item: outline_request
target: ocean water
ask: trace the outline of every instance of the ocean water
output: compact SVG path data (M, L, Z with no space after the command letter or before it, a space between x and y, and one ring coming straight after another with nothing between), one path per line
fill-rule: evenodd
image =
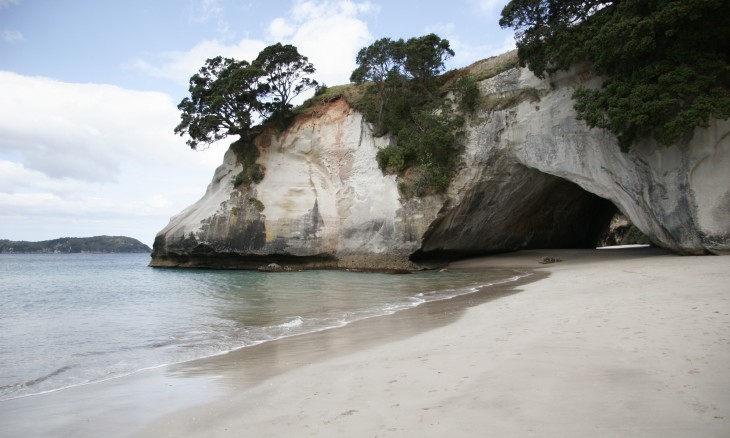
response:
M476 291L481 287L516 279L520 274L514 271L455 271L443 273L432 271L401 275L331 271L313 271L271 274L247 271L157 269L148 267L149 254L0 254L0 400L21 397L114 378L145 369L206 357L289 336L337 327L365 318L393 313L429 301L446 299Z

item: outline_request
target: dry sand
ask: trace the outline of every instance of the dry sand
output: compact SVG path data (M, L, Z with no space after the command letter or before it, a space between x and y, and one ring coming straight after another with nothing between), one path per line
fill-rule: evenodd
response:
M528 282L439 303L431 303L392 316L367 320L342 328L270 343L214 358L45 396L0 404L8 436L84 436L281 437L292 436L357 437L470 437L475 436L604 437L726 437L730 436L730 257L678 257L655 249L525 251L452 264L452 268L515 267L536 270ZM545 254L564 261L544 266L536 263Z

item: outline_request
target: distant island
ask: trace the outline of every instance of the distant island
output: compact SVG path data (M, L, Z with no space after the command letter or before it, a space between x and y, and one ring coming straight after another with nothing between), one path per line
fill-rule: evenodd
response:
M81 238L65 237L51 240L35 242L23 241L13 241L0 239L0 253L47 253L51 254L76 253L151 253L151 248L138 240L129 237L121 236L97 236Z

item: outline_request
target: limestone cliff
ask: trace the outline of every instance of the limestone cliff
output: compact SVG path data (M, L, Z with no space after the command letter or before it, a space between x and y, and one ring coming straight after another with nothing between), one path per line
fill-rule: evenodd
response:
M257 137L258 163L266 169L263 181L246 189L234 188L234 178L243 168L230 149L203 198L180 213L156 236L151 266L257 267L269 262L312 267L383 269L411 269L428 262L446 260L463 256L538 247L592 247L618 208L655 243L682 254L730 253L730 121L713 121L709 128L698 128L691 140L667 148L647 140L626 153L621 152L613 135L576 121L571 94L578 84L597 85L597 80L578 68L541 81L525 69L512 69L478 83L485 103L482 109L468 118L462 164L446 194L406 200L399 194L396 176L381 173L374 158L378 149L388 145L388 137L373 137L370 125L342 99L322 104L299 118L283 133L267 130Z
M507 110L481 113L470 121L465 158L465 167L449 189L453 207L440 216L425 236L421 252L449 251L474 253L534 246L541 240L539 234L561 233L565 236L551 236L554 246L568 246L583 233L589 238L594 228L606 225L603 209L611 210L605 203L595 199L562 199L578 186L615 206L655 243L682 254L730 253L730 148L730 121L713 121L708 129L698 128L691 140L666 147L649 140L634 146L629 153L622 153L615 138L609 132L589 128L575 117L571 95L578 84L597 86L598 82L588 71L576 69L540 81L528 69L512 69L480 84L482 93L488 99L496 100L523 95L529 96ZM560 220L539 219L544 214L561 214ZM585 204L585 213L567 210L578 208Z
M394 176L384 176L375 160L376 151L388 143L388 138L374 138L368 125L343 99L322 105L306 116L302 116L283 133L268 130L256 138L256 147L261 151L257 162L265 167L265 179L248 189L240 190L233 187L234 178L243 169L230 149L202 199L171 219L170 223L155 239L152 266L256 267L272 261L309 267L385 269L411 269L415 267L407 258L419 247L421 237L443 204L443 199L420 199L405 201L400 198Z

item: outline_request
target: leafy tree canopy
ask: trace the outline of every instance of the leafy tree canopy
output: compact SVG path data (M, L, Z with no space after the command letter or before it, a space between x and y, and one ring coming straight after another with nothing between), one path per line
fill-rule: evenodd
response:
M389 38L382 38L369 46L362 48L358 53L356 58L357 68L351 73L350 81L357 83L371 82L376 85L379 98L377 126L382 129L383 116L385 108L389 103L391 99L397 92L404 78L404 43L402 39L394 41Z
M411 38L405 42L405 58L404 67L406 72L414 79L424 84L445 70L444 62L455 54L451 48L448 40L442 39L433 33L421 37Z
M272 113L285 112L291 109L291 100L303 92L316 87L318 82L306 76L314 74L316 70L307 57L300 55L296 47L292 45L284 45L278 43L263 49L253 63L254 67L260 68L265 74L265 81L269 88L268 93L272 99L268 106Z
M588 62L596 74L607 77L600 89L579 88L574 95L578 116L591 126L605 128L617 135L620 145L625 149L639 139L651 137L664 144L669 145L692 133L697 126L707 126L711 118L726 119L730 117L730 26L726 25L730 12L730 2L722 0L513 0L503 9L500 26L515 28L520 62L541 77L580 62Z
M356 59L357 67L351 74L350 81L356 83L362 83L366 81L370 81L380 85L384 83L387 79L402 75L402 71L404 62L404 43L402 39L394 41L389 38L382 38L369 46L362 48L358 53Z
M411 38L406 41L402 39L394 40L383 38L360 50L356 58L357 67L352 73L350 80L356 83L372 82L376 85L379 98L379 109L377 121L378 131L384 132L384 110L396 95L406 92L405 88L411 88L408 81L415 82L424 90L428 98L432 98L431 93L434 83L434 78L444 70L444 62L455 54L450 47L449 41L433 34L423 36Z
M185 142L193 149L197 149L200 144L209 144L222 139L229 135L243 134L250 129L255 111L260 111L263 107L258 98L267 90L267 86L259 81L263 72L246 62L218 56L207 60L199 72L191 77L189 89L190 96L183 99L177 107L181 112L181 120L173 132L180 135L188 134L190 138Z
M383 38L360 50L356 58L358 66L353 72L350 79L352 82L359 83L366 81L381 83L389 79L406 78L426 82L432 79L445 70L444 62L455 54L448 40L442 39L437 35L432 33L424 36L411 38L406 41L402 39L394 40Z
M253 123L259 119L267 120L273 116L282 121L291 110L291 99L318 84L307 76L315 72L314 66L291 45L275 44L264 49L253 63L218 56L207 60L200 70L190 78L189 85L190 96L183 99L177 107L181 112L181 120L174 130L176 134L190 136L186 143L194 150L232 135L240 135L245 138L250 133Z

